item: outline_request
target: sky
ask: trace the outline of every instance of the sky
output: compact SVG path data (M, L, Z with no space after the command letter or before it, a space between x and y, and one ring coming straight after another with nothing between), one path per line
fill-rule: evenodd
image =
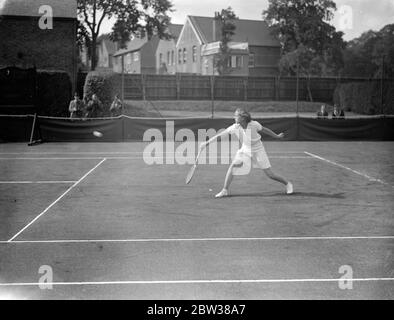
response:
M337 5L337 11L332 23L337 29L344 32L344 39L348 41L361 35L362 33L371 29L376 31L388 24L394 23L394 0L334 0ZM268 0L172 0L174 12L170 13L171 22L177 24L184 24L187 15L209 16L213 16L215 11L220 11L230 6L240 19L262 20L262 11L268 8ZM103 27L102 33L106 33L111 31L112 23L107 20Z

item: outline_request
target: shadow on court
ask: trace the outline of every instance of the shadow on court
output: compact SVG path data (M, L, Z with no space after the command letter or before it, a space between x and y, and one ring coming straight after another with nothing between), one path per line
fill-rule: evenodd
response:
M287 195L282 192L267 192L265 193L260 193L238 194L232 194L227 198L256 198L258 197L262 198L281 197L299 197L312 198L333 199L344 199L346 198L344 193L339 193L333 194L325 193L303 192L295 192L291 195Z

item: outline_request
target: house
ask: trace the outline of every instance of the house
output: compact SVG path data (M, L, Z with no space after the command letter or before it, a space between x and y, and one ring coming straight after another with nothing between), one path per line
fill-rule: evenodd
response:
M115 72L122 73L122 68L125 73L150 74L156 74L156 59L155 55L158 45L160 39L154 35L149 41L146 37L134 37L126 44L126 48L116 51L113 56L113 69ZM123 69L122 67L123 62Z
M236 19L234 23L236 27L234 35L229 44L230 56L227 75L256 76L277 75L278 71L278 64L280 57L280 42L271 35L266 21ZM209 75L217 74L214 61L220 53L220 41L221 37L220 30L220 22L212 17L188 16L176 43L177 53L177 72L182 73Z
M0 67L15 66L22 68L30 68L35 66L39 69L48 70L61 70L65 71L69 74L74 90L76 86L78 53L76 44L77 24L77 0L2 0L0 3ZM53 16L52 25L46 16L50 14Z
M113 69L113 56L117 50L117 44L110 39L110 35L108 34L102 34L97 40L97 68L100 69Z
M117 43L112 41L109 34L102 34L97 38L96 54L97 62L96 66L96 70L113 70L113 62L114 58L113 56L117 50ZM81 70L87 71L91 69L91 60L90 51L88 47L84 44L83 46L79 48L79 57L81 65Z
M176 43L179 36L184 25L176 24L169 24L169 33L174 37L170 40L160 39L156 52L156 74L175 74L177 71L177 58Z

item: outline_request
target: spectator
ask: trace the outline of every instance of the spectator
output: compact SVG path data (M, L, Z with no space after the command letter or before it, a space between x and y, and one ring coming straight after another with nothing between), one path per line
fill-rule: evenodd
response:
M339 108L338 107L335 103L332 115L332 119L343 119L345 118L345 114L343 109Z
M317 112L317 118L320 119L328 119L328 112L326 111L326 107L327 106L323 105L321 106L321 110Z
M81 116L81 112L83 108L83 103L79 98L78 93L75 93L74 96L74 100L71 101L69 105L70 118L77 118Z
M123 106L122 102L119 98L118 95L116 95L112 103L110 108L110 112L112 117L115 117L119 116L122 112Z
M92 100L88 102L86 109L87 112L86 115L87 118L96 118L102 114L103 110L103 105L101 101L98 98L96 94L93 94L92 96Z

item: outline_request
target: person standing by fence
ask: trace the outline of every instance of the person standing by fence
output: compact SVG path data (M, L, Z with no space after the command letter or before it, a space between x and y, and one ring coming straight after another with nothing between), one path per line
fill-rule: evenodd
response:
M340 108L335 104L334 107L332 115L332 118L333 120L338 119L345 119L345 115L344 110Z
M116 96L115 96L110 108L111 117L115 117L119 116L122 112L123 106L122 102L119 98L117 94Z
M75 93L74 96L74 100L71 101L69 105L70 119L79 117L80 115L80 113L83 107L83 103L79 98L78 93Z
M89 118L96 118L100 116L102 114L103 110L103 105L101 101L98 98L96 94L93 94L92 96L92 100L88 102L87 106L86 110L87 109L86 117Z
M326 106L323 104L321 107L320 111L317 112L317 118L320 119L328 119L328 112L326 110Z

